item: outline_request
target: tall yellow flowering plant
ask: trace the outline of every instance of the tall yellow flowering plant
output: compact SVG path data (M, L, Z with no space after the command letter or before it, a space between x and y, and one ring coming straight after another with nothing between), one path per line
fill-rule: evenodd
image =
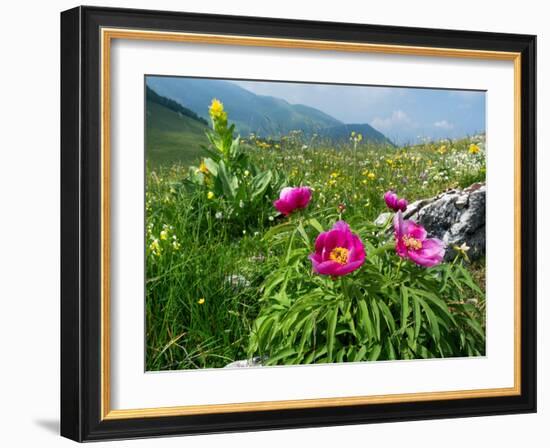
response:
M235 125L229 123L227 113L222 102L214 97L209 107L209 111L212 127L206 134L210 143L210 148L204 148L209 156L202 159L198 167L191 167L187 183L198 189L207 200L205 206L219 216L223 216L235 224L234 228L240 231L258 224L258 221L267 216L267 212L261 212L268 210L270 206L270 197L273 192L273 174L271 170L261 171L257 165L252 162L241 144L240 137L235 135Z

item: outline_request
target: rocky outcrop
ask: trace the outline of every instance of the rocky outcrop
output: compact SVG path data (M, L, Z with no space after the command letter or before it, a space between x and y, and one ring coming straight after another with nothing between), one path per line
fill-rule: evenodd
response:
M263 366L263 364L267 358L258 356L250 359L240 360L235 361L224 366L224 368L242 368L255 367L259 367Z
M486 185L482 183L476 183L465 189L452 189L432 198L419 200L409 205L403 214L405 219L410 219L423 225L426 229L429 236L438 238L447 244L447 248L445 257L447 261L453 259L456 254L454 246L468 247L467 254L472 261L485 255L486 194ZM390 217L390 213L382 213L375 222L379 225L384 225Z

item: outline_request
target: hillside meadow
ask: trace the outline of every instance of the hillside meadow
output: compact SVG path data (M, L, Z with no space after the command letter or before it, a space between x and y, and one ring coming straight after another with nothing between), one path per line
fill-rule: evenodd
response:
M485 144L483 135L404 147L368 141L352 130L347 139L337 144L317 136L306 136L297 129L273 141L250 135L239 139L222 104L212 103L210 127L153 103L147 105L146 235L146 370L218 368L240 359L257 358L267 365L365 361L484 355L485 345L484 263L470 264L465 250L450 263L420 264L413 262L414 256L396 252L393 220L380 227L372 221L388 207L383 195L391 189L410 202L456 187L464 187L485 179ZM345 236L359 241L365 253L360 266L349 273L324 275L312 268L311 256L319 249L319 235L336 229L338 221ZM284 187L307 187L311 198L286 216L273 205ZM338 247L340 258L330 258L345 266L357 249ZM428 239L415 239L415 245L429 244Z

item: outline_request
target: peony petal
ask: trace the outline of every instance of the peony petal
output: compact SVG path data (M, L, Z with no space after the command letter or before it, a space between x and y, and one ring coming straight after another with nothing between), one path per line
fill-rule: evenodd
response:
M333 250L336 247L343 247L347 248L348 233L340 230L330 230L327 234L325 241L325 250L329 252Z
M338 268L333 275L336 276L341 276L346 275L358 269L365 261L363 257L363 259L341 265L338 266Z
M281 213L285 215L285 216L291 213L293 209L292 208L285 199L280 199L273 202L274 207Z
M401 257L402 258L407 258L408 256L408 250L404 243L403 244L402 239L396 242L396 246L395 248L397 255Z
M427 236L427 233L424 227L410 220L407 220L405 225L404 224L405 230L405 235L409 235L412 237L421 241L425 240Z
M310 254L308 257L311 262L312 262L313 268L316 272L317 271L317 267L321 262L322 264L322 260L320 260L320 258L318 254Z
M310 188L308 187L301 187L296 190L298 190L297 195L297 204L299 208L306 208L309 203L311 199L312 193Z
M281 190L279 198L281 199L285 199L286 200L290 195L294 189L293 187L285 187Z
M315 252L318 254L322 254L324 246L325 246L325 242L328 232L321 232L316 239L315 244Z
M429 239L424 241L422 249L415 251L408 251L409 258L417 264L425 267L429 267L434 266L438 264L443 260L445 252L445 248L444 244L440 240L434 239Z
M394 226L395 236L397 240L401 240L403 236L404 234L405 236L404 229L405 231L404 226L405 225L401 211L399 211L395 214L393 222Z
M314 271L322 275L338 276L345 275L359 268L365 262L365 253L364 246L359 236L352 233L348 224L344 221L338 221L330 231L319 234L315 242L315 253L309 255ZM339 263L330 259L330 253L336 247L342 247L348 249L348 262L344 264Z
M300 194L295 190L297 189L293 189L285 198L285 199L293 209L294 209L298 208L299 204L299 200Z
M278 200L273 203L277 210L286 215L288 215L297 209L306 208L310 201L312 193L310 187L286 187L281 190L280 195Z
M316 260L314 258L310 257L313 267L314 271L322 275L330 275L332 276L337 275L338 270L342 265L332 260L324 261L320 263Z
M332 229L349 233L351 233L350 227L345 221L341 220L339 221L338 221L334 224Z
M424 257L417 251L410 251L409 254L409 258L415 263L421 266L426 267L430 267L434 266L438 264L442 261L442 256L441 258L437 257Z
M407 208L408 207L408 203L407 200L403 199L399 199L396 204L397 209L404 212Z
M397 195L393 192L390 190L391 191L387 191L384 195L384 199L386 204L388 208L395 210L396 210L397 199Z
M321 254L319 254L313 253L315 254L311 254L307 257L311 260L317 262L315 263L320 263L324 261L322 259L320 255Z
M395 211L396 212L401 211L405 211L408 205L407 199L397 197L397 194L390 190L384 194L384 199L387 207Z
M365 253L364 246L360 239L357 235L352 234L351 239L351 244L349 249L350 251L348 257L348 262L352 262L365 259Z
M423 240L422 244L422 248L416 252L421 252L423 256L434 256L440 254L443 256L445 252L445 243L439 239L433 238Z

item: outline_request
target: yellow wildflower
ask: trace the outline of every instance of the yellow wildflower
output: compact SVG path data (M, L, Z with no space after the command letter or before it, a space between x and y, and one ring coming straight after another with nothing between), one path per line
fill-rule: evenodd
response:
M167 240L168 236L168 234L167 230L162 230L160 233L160 239L163 240Z
M197 302L200 306L201 305L205 303L205 298L199 298Z
M211 191L210 190L207 194L207 198L209 199L213 199L215 196L215 194Z
M213 120L214 119L218 119L223 118L225 114L224 107L222 102L215 98L214 98L211 103L210 107L209 108L209 113Z
M376 177L376 175L372 172L370 172L367 177L371 180L374 180Z
M480 150L479 146L478 146L475 144L470 144L468 152L471 154L477 154Z
M359 133L357 136L357 141L360 142L361 142L363 138L362 134Z
M198 171L204 174L208 174L209 172L209 171L204 161L205 160L201 160L200 166Z
M149 247L152 253L157 256L160 256L161 252L160 244L158 239L154 239L150 245Z

